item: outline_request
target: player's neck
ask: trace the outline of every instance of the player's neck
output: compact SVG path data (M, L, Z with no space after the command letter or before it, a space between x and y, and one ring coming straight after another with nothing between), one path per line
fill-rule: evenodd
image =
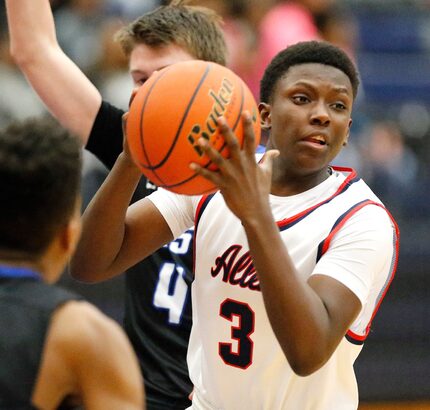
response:
M284 173L283 175L278 175L274 172L272 180L271 194L278 196L290 196L299 194L313 188L326 180L332 173L331 167L327 167L315 173L307 175L301 175Z
M44 277L44 273L43 264L39 257L35 257L34 255L24 251L12 250L8 250L0 249L0 265L7 266L14 268L24 268L40 274L43 279Z

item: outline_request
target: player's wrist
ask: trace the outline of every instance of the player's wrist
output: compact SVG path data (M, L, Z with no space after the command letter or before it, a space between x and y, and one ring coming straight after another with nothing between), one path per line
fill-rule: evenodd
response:
M122 169L128 173L132 173L136 175L136 177L140 177L141 176L141 172L133 160L130 154L124 151L119 155L117 162L118 161L121 168Z

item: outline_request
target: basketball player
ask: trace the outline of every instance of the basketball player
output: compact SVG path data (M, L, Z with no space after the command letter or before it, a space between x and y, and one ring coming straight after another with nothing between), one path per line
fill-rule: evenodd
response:
M268 149L260 164L255 163L255 142L250 115L244 115L245 143L243 151L222 116L218 122L231 153L231 159L224 159L201 139L201 147L219 168L220 172L212 172L195 164L192 168L218 186L221 191L209 196L180 196L161 189L128 208L129 199L140 175L126 150L121 154L106 181L85 213L83 239L78 246L74 268L84 272L94 270L109 277L126 269L195 224L195 266L192 290L193 322L188 353L188 365L194 387L192 409L352 410L358 407L358 394L353 366L369 331L371 322L394 275L398 251L398 227L381 202L353 170L333 168L330 164L348 140L353 102L356 96L359 80L355 67L347 55L337 47L323 42L303 42L281 51L268 66L262 80L260 109L263 127L270 131Z
M80 300L77 295L51 284L58 279L74 249L80 233L80 178L81 164L80 143L51 119L40 119L12 124L0 133L0 189L2 197L0 207L0 408L5 409L67 409L84 404L86 409L142 409L144 402L141 376L136 356L125 334L118 324L88 303Z
M177 239L126 272L125 329L137 353L144 376L148 408L153 410L182 409L189 405L188 395L192 388L186 365L186 353L191 325L190 284L192 280L191 268L192 264L191 249L193 230L189 229ZM78 135L87 148L110 169L122 150L122 119L123 111L102 100L100 93L71 60L66 56L57 43L53 18L48 0L6 0L12 55L31 84L50 111L65 127ZM193 59L200 59L225 64L226 48L222 32L218 23L218 17L208 9L182 5L180 1L174 1L169 5L158 9L141 17L118 33L118 39L130 61L130 72L135 85L139 86L156 70L176 62ZM152 192L156 187L143 178L135 196L140 198ZM96 282L107 277L91 275L85 276L76 270L78 280Z

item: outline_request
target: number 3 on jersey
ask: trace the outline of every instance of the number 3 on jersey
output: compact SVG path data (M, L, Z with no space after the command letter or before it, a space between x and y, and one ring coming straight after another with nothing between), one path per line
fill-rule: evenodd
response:
M219 343L219 354L225 363L228 365L243 369L247 369L252 364L253 350L254 344L250 336L254 332L255 320L254 311L250 308L248 304L229 299L223 301L220 307L220 316L231 322L232 322L234 317L238 317L238 326L231 326L231 337L236 342L233 350L233 343Z

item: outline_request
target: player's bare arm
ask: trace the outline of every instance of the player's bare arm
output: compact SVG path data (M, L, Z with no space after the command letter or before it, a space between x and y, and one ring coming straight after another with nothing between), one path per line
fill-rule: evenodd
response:
M300 280L286 248L272 214L269 202L269 192L277 188L271 185L272 164L278 151L268 151L261 164L256 164L254 136L249 116L244 115L245 147L241 150L234 135L221 118L219 129L227 143L232 157L226 161L204 141L200 141L206 153L219 167L220 172L211 172L194 165L197 171L218 185L230 210L242 221L247 236L254 265L257 271L266 308L272 327L293 370L300 375L308 375L320 368L330 357L360 310L361 304L358 298L346 287L333 279L321 275L310 278L308 282Z
M67 55L62 50L57 42L53 17L49 0L6 0L7 15L9 28L11 54L17 64L50 112L60 121L63 126L81 138L83 145L87 142L94 120L101 104L101 96L97 89Z
M141 376L136 357L129 342L120 327L112 320L103 315L94 307L85 302L68 302L57 311L53 317L45 346L41 365L32 398L33 403L39 408L46 409L56 408L66 396L75 403L83 404L86 409L96 410L109 408L114 409L135 410L144 408L144 395Z
M102 281L120 274L173 239L170 229L158 210L149 200L143 199L129 207L131 199L140 178L141 174L125 150L119 157L110 173L88 206L83 216L83 226L81 238L74 256L71 262L71 275L82 281L93 282Z

